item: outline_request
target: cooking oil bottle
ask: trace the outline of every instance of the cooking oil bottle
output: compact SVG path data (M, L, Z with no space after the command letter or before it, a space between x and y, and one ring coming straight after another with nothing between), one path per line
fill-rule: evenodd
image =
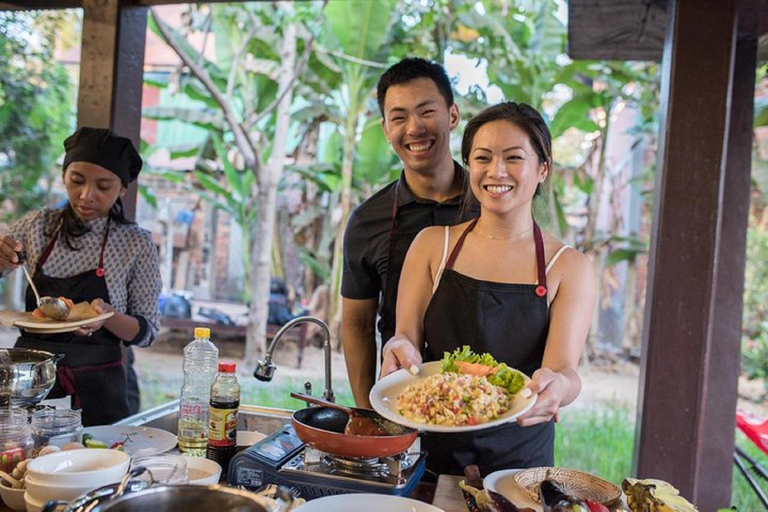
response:
M210 341L210 329L198 327L194 331L194 340L185 347L183 363L184 381L181 392L178 428L178 439L179 449L183 454L202 457L206 456L206 450L208 439L208 427L210 394L211 386L216 376L219 349Z
M238 413L240 398L240 387L235 373L236 367L235 363L222 363L218 365L219 372L211 388L210 399L210 410L209 414L210 420L208 436L207 458L216 462L222 467L224 474L228 471L229 462L236 453L236 437L238 421Z

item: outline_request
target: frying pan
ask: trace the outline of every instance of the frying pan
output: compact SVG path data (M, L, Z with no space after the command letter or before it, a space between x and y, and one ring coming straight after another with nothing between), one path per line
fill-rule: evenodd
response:
M351 435L343 433L350 417L346 412L328 407L308 407L294 412L292 416L292 424L297 435L301 441L319 450L333 455L351 457L375 458L391 456L406 451L415 440L418 434L417 430L391 422L387 429L392 435L374 436Z

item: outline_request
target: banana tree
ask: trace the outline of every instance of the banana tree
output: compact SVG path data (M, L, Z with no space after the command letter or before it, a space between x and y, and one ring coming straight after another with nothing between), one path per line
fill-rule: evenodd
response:
M343 236L352 204L352 191L356 148L367 125L373 115L368 102L386 65L387 47L386 42L393 18L393 0L349 0L329 3L325 10L325 29L320 40L319 51L325 54L325 58L331 61L342 77L342 87L329 95L328 100L338 109L339 117L332 120L337 126L342 139L341 160L341 184L338 204L333 206L339 209L338 235L335 240L331 283L331 317L334 331L338 331L339 294L341 270ZM375 132L369 132L369 137L376 137Z
M201 31L214 36L215 59L208 59L205 54L192 46L179 31L172 28L153 11L150 26L180 57L186 74L179 80L181 91L206 104L196 114L209 114L210 129L220 131L222 142L217 150L227 183L239 182L250 185L250 190L240 189L236 194L225 186L217 188L215 181L198 174L202 186L220 196L232 195L232 200L242 202L238 215L245 224L243 233L250 244L245 250L249 253L249 286L253 299L250 304L244 363L251 368L265 348L266 326L277 188L285 166L285 156L289 151L290 112L296 83L306 66L313 48L314 38L311 24L318 14L318 4L270 3L191 7L186 31ZM254 179L232 178L238 173L251 173ZM201 118L185 120L202 123Z

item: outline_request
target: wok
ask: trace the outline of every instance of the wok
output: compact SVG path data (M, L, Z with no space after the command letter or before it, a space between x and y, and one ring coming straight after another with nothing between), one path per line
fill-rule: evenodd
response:
M292 425L299 439L305 443L317 449L337 456L375 458L391 456L406 451L415 440L418 434L417 430L386 420L388 435L372 436L345 434L345 428L350 417L346 412L328 407L308 407L294 412L292 416Z

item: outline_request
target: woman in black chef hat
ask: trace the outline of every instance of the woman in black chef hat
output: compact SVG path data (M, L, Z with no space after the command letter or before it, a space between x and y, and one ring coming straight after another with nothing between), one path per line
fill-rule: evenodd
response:
M72 408L81 408L84 426L110 424L129 415L123 357L121 344L148 346L154 341L158 330L158 299L161 288L158 254L150 232L139 227L125 217L121 198L140 172L143 162L131 141L106 129L82 127L64 141L66 152L63 165L63 179L69 202L60 210L45 209L34 211L12 225L0 241L0 273L16 268L22 263L20 256L25 254L27 266L34 269L33 279L41 296L66 297L76 303L88 301L96 313L115 312L110 318L85 325L73 332L54 334L37 334L23 331L14 346L65 354L57 369L57 381L48 398L72 395ZM26 311L37 308L33 292L28 288L26 294Z

